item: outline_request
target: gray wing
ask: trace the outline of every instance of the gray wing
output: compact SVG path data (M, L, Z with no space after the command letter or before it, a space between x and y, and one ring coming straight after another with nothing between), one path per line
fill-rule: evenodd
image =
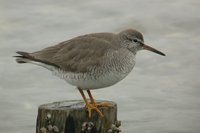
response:
M76 72L87 72L90 67L97 67L101 65L103 60L104 62L107 58L106 57L108 52L116 51L117 49L116 45L109 41L94 37L86 37L78 38L63 42L57 45L43 49L43 50L29 54L32 56L36 59L42 61L52 63L50 64L55 64L65 71Z

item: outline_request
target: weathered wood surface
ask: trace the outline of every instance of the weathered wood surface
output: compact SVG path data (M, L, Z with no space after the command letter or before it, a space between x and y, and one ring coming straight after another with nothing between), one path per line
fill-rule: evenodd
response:
M97 103L100 102L109 102L111 106L107 107L101 107L99 108L105 116L102 119L93 109L92 113L92 117L88 119L88 114L83 101L79 100L75 100L73 101L65 101L57 102L46 104L39 106L37 120L36 133L106 133L111 132L111 128L113 128L112 124L116 123L117 119L117 104L113 102L109 101L97 101Z

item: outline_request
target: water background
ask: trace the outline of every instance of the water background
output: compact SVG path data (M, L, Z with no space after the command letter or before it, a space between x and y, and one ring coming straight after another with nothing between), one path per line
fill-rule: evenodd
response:
M103 99L115 101L118 105L118 119L122 121L122 127L123 133L200 133L200 26L200 0L95 0L61 0L57 1L53 0L0 0L0 133L34 133L38 106L45 103L64 100L81 99L79 92L73 87L51 74L48 70L40 67L28 64L24 65L18 65L12 57L16 51L21 50L30 52L35 51L82 34L97 32L118 32L127 28L134 28L142 32L146 43L164 52L168 56L164 57L147 51L142 51L137 54L137 62L135 67L131 74L125 79L119 83L109 88L93 91L95 99Z

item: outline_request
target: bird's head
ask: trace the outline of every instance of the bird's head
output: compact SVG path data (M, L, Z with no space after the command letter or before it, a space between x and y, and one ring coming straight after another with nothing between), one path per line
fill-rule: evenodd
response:
M125 30L121 32L118 34L121 41L121 45L124 47L125 47L131 51L132 51L135 55L137 51L142 50L148 50L161 55L164 56L165 56L165 54L145 44L144 43L143 35L139 32L137 30L129 29L127 30Z

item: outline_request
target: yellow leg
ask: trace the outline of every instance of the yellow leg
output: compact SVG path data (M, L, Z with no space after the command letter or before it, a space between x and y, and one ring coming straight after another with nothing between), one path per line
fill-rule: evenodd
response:
M92 105L98 107L108 107L112 105L108 102L106 102L96 103L90 91L91 90L87 90L87 92L90 98L91 102Z
M95 100L94 99L90 91L91 90L87 90L87 92L90 98L91 102L91 104L95 105L96 106Z
M80 88L78 88L79 92L80 92L82 97L86 104L86 106L90 104L89 103L86 98L83 92Z
M98 109L96 105L89 103L84 94L82 89L78 88L78 89L81 94L81 95L83 98L86 104L87 109L89 114L89 118L91 118L92 109L94 109L102 118L103 116L102 112Z
M91 92L89 91L91 90L87 90L87 92L89 96L91 101L91 105L97 109L94 109L98 112L101 117L103 117L103 116L102 112L98 109L93 97L92 96Z

